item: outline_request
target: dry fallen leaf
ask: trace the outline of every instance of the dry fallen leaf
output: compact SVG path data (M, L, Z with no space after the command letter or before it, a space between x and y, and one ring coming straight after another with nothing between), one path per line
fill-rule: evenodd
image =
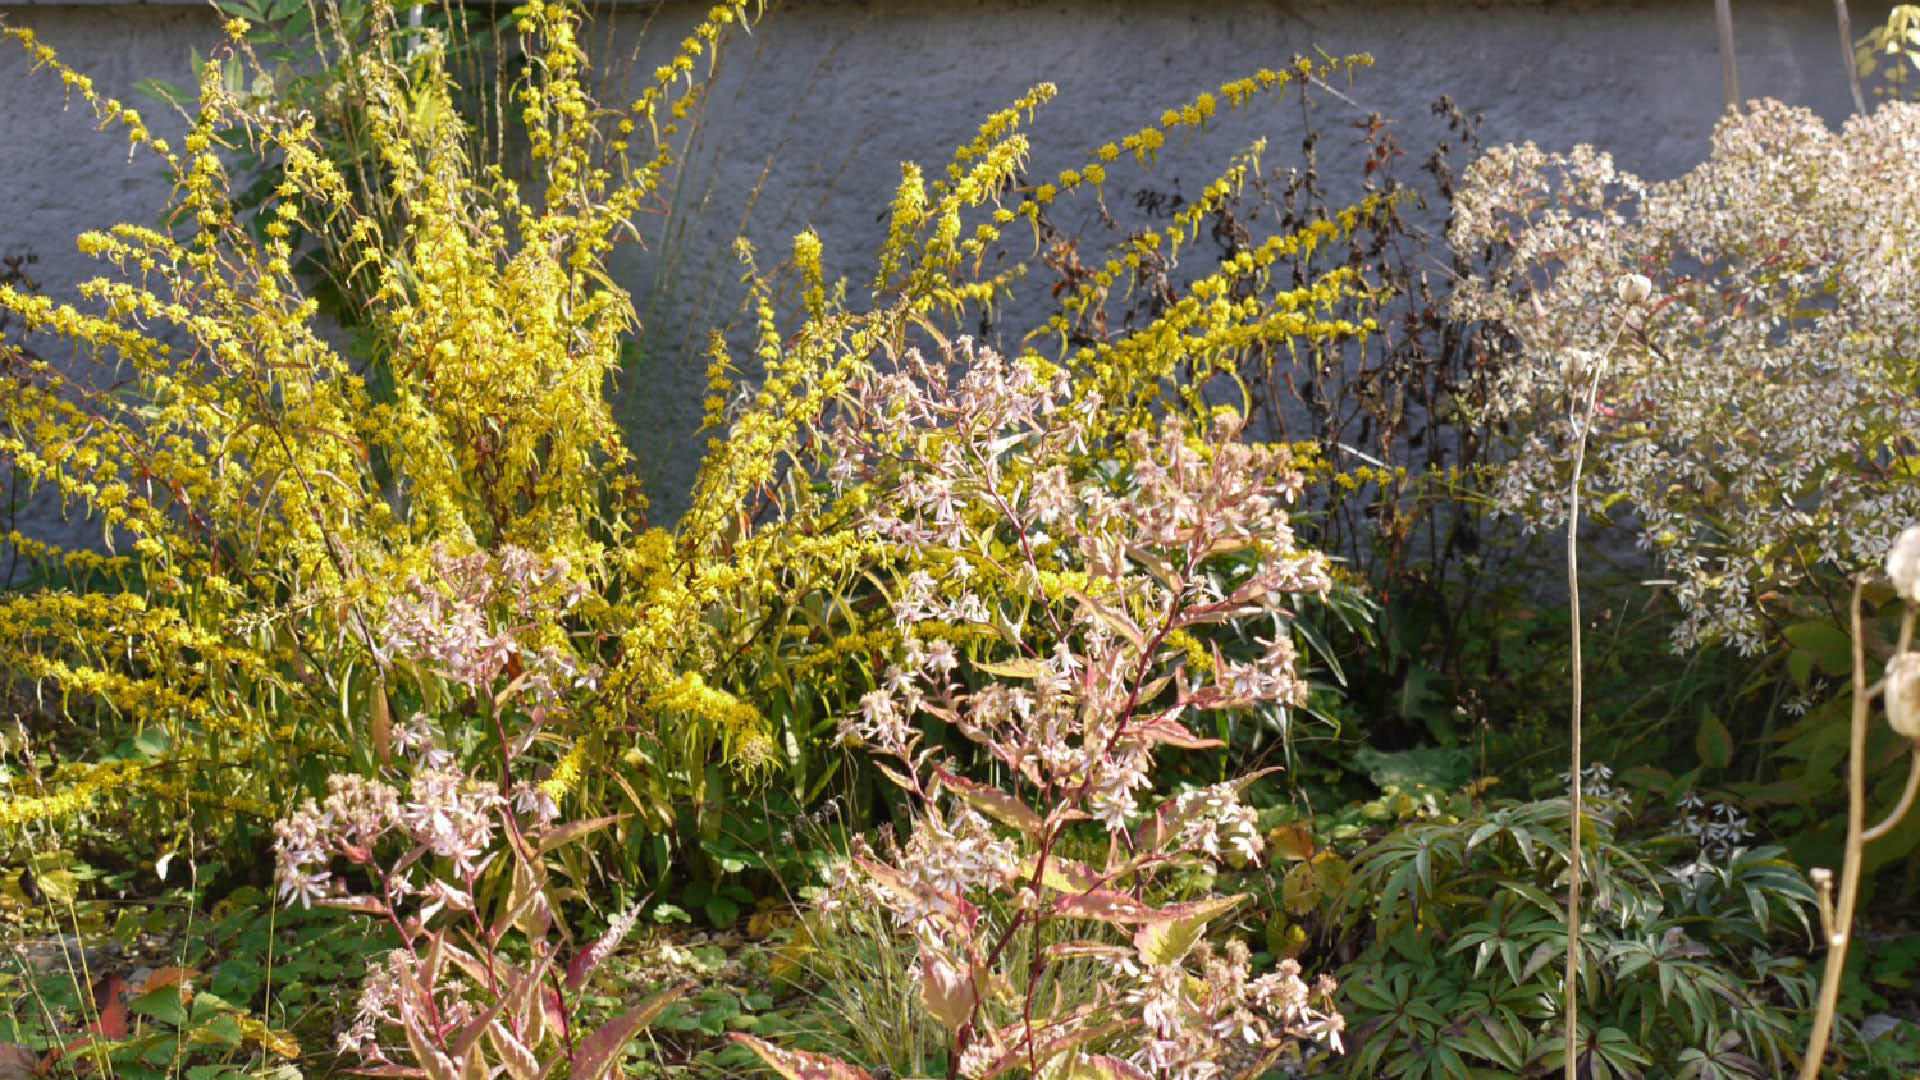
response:
M38 1074L42 1058L40 1054L23 1045L15 1044L0 1044L0 1080L33 1080Z

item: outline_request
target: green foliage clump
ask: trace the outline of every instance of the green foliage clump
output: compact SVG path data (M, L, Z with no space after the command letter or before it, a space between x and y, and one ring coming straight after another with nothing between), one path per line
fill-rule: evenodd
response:
M1450 1077L1559 1071L1564 1065L1561 983L1567 936L1561 893L1568 867L1567 800L1499 804L1400 826L1358 856L1334 907L1340 927L1369 933L1362 954L1343 972L1344 1002L1355 1044L1342 1066L1352 1076ZM1692 807L1649 837L1604 790L1604 772L1589 778L1589 804L1602 808L1587 819L1582 853L1591 903L1583 913L1580 1075L1632 1077L1657 1066L1689 1078L1780 1076L1798 1059L1799 1018L1810 1006L1814 987L1804 959L1780 935L1809 936L1815 892L1777 847L1744 847L1736 819Z

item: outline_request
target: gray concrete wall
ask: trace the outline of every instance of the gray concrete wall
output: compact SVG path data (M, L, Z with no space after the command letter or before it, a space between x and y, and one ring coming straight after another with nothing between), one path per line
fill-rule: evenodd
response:
M616 266L651 317L647 354L623 409L667 506L691 477L702 374L680 347L700 327L730 314L731 238L742 230L773 255L804 225L821 232L833 268L864 284L903 158L938 167L983 117L1045 79L1061 90L1032 126L1035 174L1063 167L1201 90L1299 52L1371 52L1379 63L1343 89L1351 104L1322 96L1321 124L1337 139L1341 121L1374 110L1428 131L1427 106L1440 93L1483 113L1488 144L1530 139L1556 150L1587 141L1612 150L1621 165L1660 179L1699 162L1723 100L1712 3L1690 2L1337 2L1253 0L803 0L785 5L730 46L683 181L668 240L620 255ZM148 162L129 163L76 109L63 110L57 81L29 77L18 49L0 50L0 251L32 247L48 291L62 296L91 268L73 252L73 234L118 219L149 221L167 189ZM130 98L132 81L151 75L186 82L188 47L213 43L220 20L202 6L0 4L7 22L31 27L108 92ZM1742 0L1734 5L1742 92L1808 106L1836 121L1849 105L1831 6L1823 0ZM1301 111L1291 98L1269 98L1188 146L1171 147L1150 177L1120 169L1109 194L1147 185L1198 189L1228 156L1264 132L1272 137L1268 166L1287 165L1301 136ZM595 41L606 58L633 58L642 72L684 35L703 5L625 6ZM1854 4L1856 34L1884 18L1886 4Z

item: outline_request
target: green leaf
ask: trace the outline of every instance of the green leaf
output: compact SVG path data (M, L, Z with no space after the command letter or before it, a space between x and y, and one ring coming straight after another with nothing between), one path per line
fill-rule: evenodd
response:
M1832 623L1824 621L1808 621L1784 628L1783 634L1796 651L1805 653L1811 663L1830 676L1841 676L1851 673L1852 642L1848 634ZM1794 664L1790 656L1790 667Z
M724 928L730 926L739 919L740 911L739 904L724 896L713 896L703 906L703 911L711 923L717 928Z
M1695 740L1695 748L1702 762L1712 768L1724 770L1731 763L1734 747L1731 733L1711 712L1703 708L1700 715L1700 721Z
M1205 918L1189 917L1148 923L1135 932L1133 940L1141 961L1148 965L1161 966L1177 964L1188 955L1204 934L1207 924Z
M1322 851L1309 860L1297 863L1289 869L1282 883L1282 901L1287 911L1296 916L1308 914L1321 904L1323 899L1337 895L1345 888L1351 877L1349 866L1336 854L1330 851Z
M245 1036L233 1015L224 1013L194 1027L189 1034L190 1041L197 1044L236 1047L244 1042Z
M128 1010L179 1027L185 1026L189 1020L187 1008L182 1000L179 986L171 985L143 994L128 1001Z

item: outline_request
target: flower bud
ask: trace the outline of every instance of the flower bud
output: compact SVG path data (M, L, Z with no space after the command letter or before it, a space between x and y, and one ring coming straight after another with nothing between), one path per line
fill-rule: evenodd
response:
M1890 661L1886 669L1883 696L1888 722L1895 732L1912 741L1920 742L1920 653L1901 653Z
M1920 524L1913 524L1902 531L1891 546L1887 558L1886 569L1896 591L1901 598L1910 603L1920 603Z
M1615 291L1620 300L1630 305L1637 305L1646 303L1652 295L1652 282L1646 275L1631 273L1622 276L1616 280Z

